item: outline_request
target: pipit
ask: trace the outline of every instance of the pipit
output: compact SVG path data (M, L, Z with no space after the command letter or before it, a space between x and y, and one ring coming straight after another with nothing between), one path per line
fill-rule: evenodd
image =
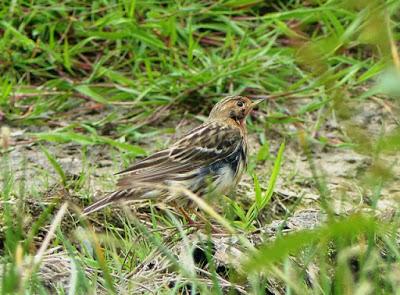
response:
M247 163L248 145L246 123L246 118L255 105L263 100L251 101L248 97L236 96L228 96L214 106L206 122L192 130L168 148L155 153L139 161L125 170L118 173L119 177L117 185L118 189L84 209L84 214L88 214L101 209L111 204L123 201L136 201L150 199L161 201L176 201L180 198L186 198L181 194L172 192L174 188L183 187L201 197L211 194L226 194L232 191L240 180Z

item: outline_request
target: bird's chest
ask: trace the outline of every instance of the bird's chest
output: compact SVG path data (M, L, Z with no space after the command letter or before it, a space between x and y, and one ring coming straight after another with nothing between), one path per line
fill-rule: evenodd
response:
M217 171L216 175L215 188L217 192L224 194L230 191L236 186L240 179L246 167L246 150L240 149L223 162Z
M219 169L217 173L217 177L215 183L215 188L216 192L224 194L230 191L234 185L235 181L235 173L230 166L230 165L226 164Z

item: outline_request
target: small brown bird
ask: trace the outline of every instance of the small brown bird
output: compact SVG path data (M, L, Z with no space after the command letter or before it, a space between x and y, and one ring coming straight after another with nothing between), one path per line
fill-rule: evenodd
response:
M84 214L92 213L112 203L123 201L135 201L149 199L156 199L162 201L168 201L175 200L178 196L171 196L171 190L167 188L183 186L199 196L204 196L210 193L225 194L231 191L238 183L246 167L247 159L247 139L246 118L255 105L263 100L259 100L252 102L249 98L240 96L228 96L215 105L211 112L207 121L198 127L192 130L171 146L137 162L137 163L125 170L117 173L120 177L117 184L118 189L84 209Z

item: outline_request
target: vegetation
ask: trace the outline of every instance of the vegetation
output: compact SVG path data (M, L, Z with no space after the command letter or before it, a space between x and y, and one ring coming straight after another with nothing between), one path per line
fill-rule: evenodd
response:
M0 215L1 291L5 294L95 294L99 293L284 294L400 294L399 200L400 98L400 60L398 50L400 39L400 2L396 0L330 1L284 0L154 1L114 0L79 1L81 0L4 1L0 7L0 186ZM113 189L113 172L125 167L137 158L168 145L183 130L202 122L215 102L231 93L266 99L248 122L252 154L247 175L233 200L224 196L206 203L187 192L188 197L198 203L203 219L193 215L194 225L168 204L147 203L104 210L86 218L80 216L80 210L98 194Z

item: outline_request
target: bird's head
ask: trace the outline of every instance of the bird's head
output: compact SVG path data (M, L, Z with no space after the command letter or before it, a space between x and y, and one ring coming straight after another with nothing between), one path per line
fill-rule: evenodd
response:
M246 97L242 96L228 96L216 104L213 108L209 116L209 120L226 120L231 119L241 125L244 123L247 116L253 108L263 100L257 100L253 101Z

